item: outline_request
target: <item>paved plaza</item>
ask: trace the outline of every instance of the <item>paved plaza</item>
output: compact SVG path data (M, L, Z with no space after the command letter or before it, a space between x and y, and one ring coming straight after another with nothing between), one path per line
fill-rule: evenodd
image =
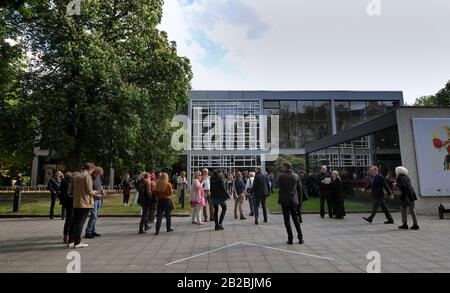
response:
M216 232L212 223L204 226L191 225L191 218L173 218L174 233L166 233L164 223L161 235L155 236L152 231L144 235L137 235L139 218L99 218L97 230L102 234L101 238L84 240L90 247L78 250L81 255L81 272L109 272L224 273L314 273L365 272L369 261L365 258L370 251L378 251L381 255L381 271L386 273L395 272L450 272L450 220L439 220L435 217L423 216L419 218L422 230L418 231L401 231L397 229L398 222L394 225L383 225L383 215L379 214L372 225L363 222L361 214L349 214L344 222L326 218L322 220L318 215L304 215L303 229L305 245L287 245L282 215L269 215L269 222L254 226L252 218L242 221L232 219L232 213L228 212L224 226L225 230ZM0 219L0 272L66 272L68 261L65 256L73 249L63 247L61 234L63 221L43 219ZM397 221L401 214L395 213L394 216Z

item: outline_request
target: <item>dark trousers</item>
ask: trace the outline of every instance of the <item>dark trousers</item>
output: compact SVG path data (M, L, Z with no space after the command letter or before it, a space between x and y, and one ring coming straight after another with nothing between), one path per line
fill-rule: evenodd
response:
M130 192L128 191L129 192L124 191L123 194L123 202L124 204L128 204L130 196Z
M64 207L63 205L63 210L65 210L65 220L64 224L63 233L64 236L68 236L70 232L70 227L72 223L73 219L73 200L72 198L68 198L66 201Z
M227 206L225 202L223 202L217 205L214 205L214 214L215 226L217 227L222 226L223 221L227 210ZM221 206L221 211L220 218L218 217L219 205Z
M181 189L183 190L180 190L180 195L179 202L181 205L182 209L184 209L185 203L185 189Z
M81 243L81 237L83 229L83 227L89 214L90 209L88 208L74 208L73 211L73 220L69 230L69 243L74 243L74 245L77 245Z
M255 197L255 208L254 206L255 219L258 219L259 215L259 206L261 205L263 211L263 215L264 221L267 221L267 217L266 202L266 197L261 198L257 197Z
M141 206L142 208L142 212L141 219L139 227L139 231L143 231L144 229L144 227L148 227L149 217L150 211L150 207L151 203L150 200L147 200L143 202Z
M322 191L321 189L320 194L320 216L323 218L325 215L325 200L327 205L329 217L333 217L333 203L331 195L331 192L327 191Z
M298 239L303 239L303 237L299 221L298 208L298 206L282 206L282 209L284 221L289 240L293 240L293 234L290 221L290 218L292 218L295 227L297 231Z
M54 210L56 202L57 196L55 193L51 193L51 197L50 214L50 218L53 219L54 215Z
M335 195L333 203L334 209L334 211L336 218L342 218L346 216L345 208L344 199L339 197L340 196Z
M165 214L166 220L166 227L168 232L171 228L171 215L172 205L170 199L160 199L158 200L157 209L157 215L156 232L159 233L162 222L163 215Z
M391 214L388 208L384 199L385 198L376 198L374 201L372 212L370 219L373 219L376 215L378 211L378 210L380 206L385 215L388 221L393 219Z
M150 223L153 223L155 219L155 218L157 203L156 201L151 201L149 205L149 209L148 220Z

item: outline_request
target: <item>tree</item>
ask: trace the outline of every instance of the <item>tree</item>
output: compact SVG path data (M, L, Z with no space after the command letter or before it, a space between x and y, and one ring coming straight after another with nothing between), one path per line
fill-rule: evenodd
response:
M431 95L427 95L429 96L423 96L415 100L414 106L433 106L435 102L435 96Z
M450 82L449 80L445 87L438 92L435 97L435 104L436 106L445 107L450 107Z
M439 91L436 95L431 95L422 97L417 99L414 105L417 106L427 106L446 107L450 107L450 81L448 81L448 82L444 88Z
M305 170L306 165L305 164L305 159L303 156L285 155L280 155L276 161L275 160L273 173L276 179L277 178L280 170L283 163L288 162L292 165L292 169L293 171L298 173L300 171Z
M10 8L0 8L0 176L12 178L18 172L28 171L33 157L35 134L34 130L35 122L32 114L30 102L29 104L21 91L20 81L25 71L25 63L26 58L24 52L23 43L16 41L20 32L12 21L15 11L14 7Z
M113 0L81 1L81 15L66 16L67 0L44 1L29 0L18 22L28 49L33 56L24 80L23 89L38 121L37 128L41 147L50 150L52 155L66 163L69 169L79 169L83 161L92 160L107 167L111 162L116 168L125 167L132 169L153 169L172 162L177 154L170 148L170 139L174 130L170 126L171 118L187 105L192 75L189 59L177 56L176 42L169 42L167 34L156 29L162 18L162 0Z

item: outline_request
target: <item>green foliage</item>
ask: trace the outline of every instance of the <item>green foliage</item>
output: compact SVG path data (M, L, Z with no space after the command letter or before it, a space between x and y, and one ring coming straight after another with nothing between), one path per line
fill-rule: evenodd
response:
M35 124L35 119L33 118L31 104L25 99L21 89L21 80L25 71L25 57L23 43L16 41L20 31L14 22L14 11L4 9L0 9L0 174L5 177L10 178L15 176L16 172L29 170L29 166L33 158L34 140L36 135L34 130Z
M414 106L427 106L446 107L450 107L450 81L449 81L444 88L439 91L436 95L431 95L418 98L414 104Z
M78 169L84 160L91 160L106 167L112 162L115 169L126 168L131 170L160 168L174 161L177 155L169 145L173 130L170 126L171 118L187 105L192 75L189 60L178 56L175 42L169 42L166 33L156 29L162 18L162 0L114 0L81 1L81 15L70 17L66 15L67 0L42 1L28 0L27 5L14 14L13 20L20 29L24 42L32 56L28 69L22 80L24 99L31 105L33 115L38 122L37 127L41 147L50 150L53 156L66 164L70 169Z
M276 161L275 161L273 173L276 179L277 177L278 179L278 175L281 169L281 167L284 162L288 162L292 165L292 169L297 173L302 170L305 170L306 167L305 160L304 156L284 155L280 155Z

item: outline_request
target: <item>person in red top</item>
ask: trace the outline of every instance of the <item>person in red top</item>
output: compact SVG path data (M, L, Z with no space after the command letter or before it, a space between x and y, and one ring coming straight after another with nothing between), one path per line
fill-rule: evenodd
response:
M163 214L165 214L166 218L166 224L167 232L175 231L171 227L171 213L173 206L171 198L173 194L173 190L172 186L169 182L169 178L167 173L163 173L158 180L156 184L155 194L158 199L157 210L157 219L155 235L158 235L160 230Z

